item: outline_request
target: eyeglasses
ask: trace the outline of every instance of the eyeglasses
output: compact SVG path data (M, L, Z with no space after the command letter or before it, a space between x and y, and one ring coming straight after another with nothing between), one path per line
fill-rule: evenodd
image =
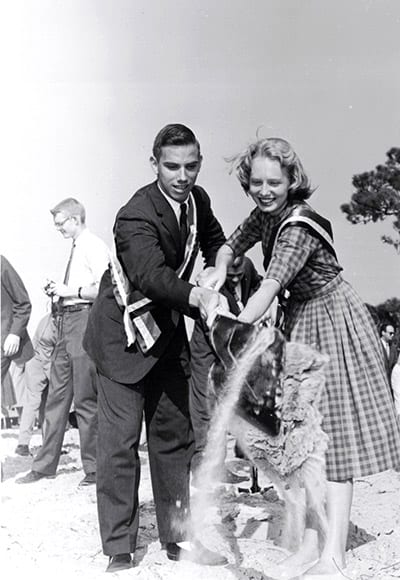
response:
M54 221L54 225L56 229L58 229L62 227L72 216L69 216L62 221Z

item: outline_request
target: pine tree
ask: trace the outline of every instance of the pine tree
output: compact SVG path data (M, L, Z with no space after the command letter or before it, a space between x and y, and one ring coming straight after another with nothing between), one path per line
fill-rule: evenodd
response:
M387 158L385 164L376 166L374 170L354 175L352 181L355 191L352 195L350 203L341 205L341 209L346 215L348 220L354 224L382 221L394 215L393 227L396 236L382 236L382 241L392 246L400 254L400 147L393 147L387 153Z

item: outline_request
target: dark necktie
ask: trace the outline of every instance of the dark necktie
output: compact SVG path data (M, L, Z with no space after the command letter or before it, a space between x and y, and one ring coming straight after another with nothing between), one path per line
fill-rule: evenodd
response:
M66 285L68 285L72 261L75 248L75 240L72 245L72 246L69 258L66 269L63 283Z
M187 215L187 207L185 202L180 205L180 217L179 221L180 231L181 256L183 262L184 257L186 242L188 234Z
M63 282L66 286L68 285L71 267L72 262L76 243L73 241L70 254L66 268L64 277ZM64 301L64 298L60 297L57 301L52 296L51 301L52 301L51 308L53 316L56 316L62 313L62 309ZM61 326L58 330L60 331Z

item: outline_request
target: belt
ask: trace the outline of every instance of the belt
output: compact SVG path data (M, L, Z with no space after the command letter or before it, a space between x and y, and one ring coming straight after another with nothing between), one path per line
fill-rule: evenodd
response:
M341 284L345 282L340 272L336 277L331 280L323 286L317 289L313 289L308 291L302 291L294 293L290 296L290 301L301 302L311 300L325 296L335 291Z
M60 311L61 315L65 312L75 312L87 309L90 309L92 305L91 303L82 303L82 304L62 305Z

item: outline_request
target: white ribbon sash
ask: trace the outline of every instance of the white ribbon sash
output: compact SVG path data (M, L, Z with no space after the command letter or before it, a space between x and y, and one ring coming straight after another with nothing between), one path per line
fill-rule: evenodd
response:
M134 302L130 302L130 295L134 289L131 285L123 270L121 265L116 256L112 255L110 261L110 269L114 295L119 305L123 310L123 322L127 340L127 347L131 346L137 340L142 352L146 352L152 348L161 334L161 331L150 311L150 310L140 313L143 308L151 308L153 302L148 298L144 297ZM185 247L184 258L183 262L176 271L177 276L181 278L189 264L195 249L197 233L197 209L191 192L189 195L189 205L188 216L189 232Z

